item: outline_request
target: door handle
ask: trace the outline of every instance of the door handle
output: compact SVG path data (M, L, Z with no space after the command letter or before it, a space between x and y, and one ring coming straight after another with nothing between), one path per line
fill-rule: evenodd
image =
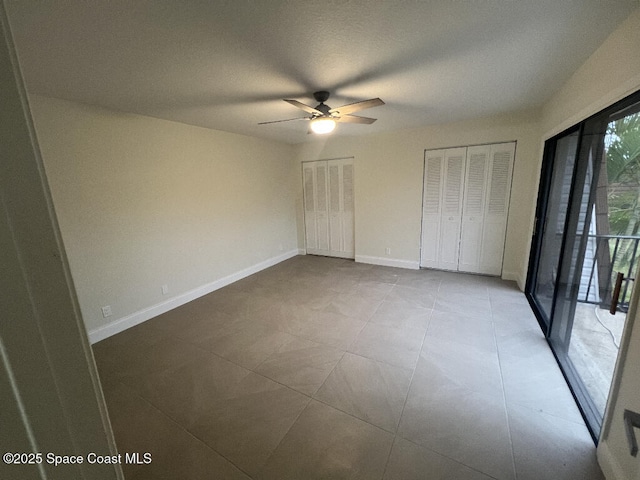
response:
M612 299L609 311L610 315L615 315L619 301L619 297L622 284L622 282L624 279L624 275L622 272L618 272L617 275L614 290L612 295Z
M640 415L639 413L628 410L625 409L623 416L625 427L626 435L630 450L630 454L636 458L638 451L638 445L634 430L634 428L640 428Z

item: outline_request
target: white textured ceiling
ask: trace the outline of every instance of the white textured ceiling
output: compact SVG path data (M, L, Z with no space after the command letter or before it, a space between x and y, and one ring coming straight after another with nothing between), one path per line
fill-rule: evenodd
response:
M306 114L281 100L288 97L315 106L311 93L325 88L333 94L327 103L332 107L380 96L387 104L357 113L379 119L372 125L340 124L334 135L360 135L453 121L542 105L640 3L636 0L202 0L5 0L28 91L220 130L294 143L308 141L306 121L261 125L257 122L299 117Z

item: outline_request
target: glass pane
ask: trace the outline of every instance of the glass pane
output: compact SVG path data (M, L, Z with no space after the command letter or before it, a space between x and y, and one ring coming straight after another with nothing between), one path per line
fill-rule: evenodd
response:
M603 137L584 133L582 138L579 164L575 171L574 187L572 203L572 211L567 221L566 241L561 268L561 274L557 285L558 291L551 333L551 338L557 341L564 351L568 350L574 312L581 285L583 273L583 260L586 255L589 239L595 194L595 174L600 171L600 163L599 140Z
M591 222L583 258L578 299L571 328L568 356L593 403L593 407L599 418L603 417L625 321L632 285L629 278L636 278L636 268L639 250L640 235L640 114L632 114L608 123L595 198L589 215ZM623 273L624 279L621 285L617 311L614 316L609 313L617 272Z
M555 152L545 221L543 229L540 254L533 294L545 316L547 324L552 314L553 300L557 279L559 262L568 204L577 149L579 132L576 131L557 140Z
M592 241L593 220L598 178L601 168L604 133L606 126L600 119L586 121L583 126L573 182L573 187L566 220L565 238L552 320L549 341L578 402L592 433L598 434L603 417L597 410L579 370L578 364L588 364L592 362L571 345L575 315L579 312L578 303L584 276L589 277L590 273L584 261Z

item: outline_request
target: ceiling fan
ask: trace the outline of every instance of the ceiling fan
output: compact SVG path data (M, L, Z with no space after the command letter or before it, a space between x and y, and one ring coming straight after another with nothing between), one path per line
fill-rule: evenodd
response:
M258 124L267 124L284 122L298 120L303 120L310 121L310 128L312 132L320 134L329 133L335 129L336 122L367 124L371 124L377 119L353 115L352 113L368 108L385 104L380 98L375 98L354 103L335 108L331 108L324 103L331 94L327 91L318 91L313 93L313 96L319 103L315 108L298 101L289 99L283 100L294 106L303 110L312 115L309 117L302 117L265 122L261 122Z

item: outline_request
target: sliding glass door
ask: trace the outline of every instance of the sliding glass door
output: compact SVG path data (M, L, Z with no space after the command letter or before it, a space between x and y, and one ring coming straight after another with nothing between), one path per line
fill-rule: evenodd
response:
M536 303L542 328L546 333L549 328L553 310L554 299L558 277L558 269L564 235L568 206L569 195L573 177L579 134L579 129L574 128L560 135L546 145L545 162L543 169L541 188L541 196L539 202L539 222L537 239L539 243L536 247L538 251L538 255L534 264L530 266L530 272L535 271L533 282L531 286L532 300Z
M629 297L639 253L640 231L640 93L601 112L546 142L537 209L536 229L532 244L526 291L530 303L565 375L594 438L599 435L625 317L626 303Z

